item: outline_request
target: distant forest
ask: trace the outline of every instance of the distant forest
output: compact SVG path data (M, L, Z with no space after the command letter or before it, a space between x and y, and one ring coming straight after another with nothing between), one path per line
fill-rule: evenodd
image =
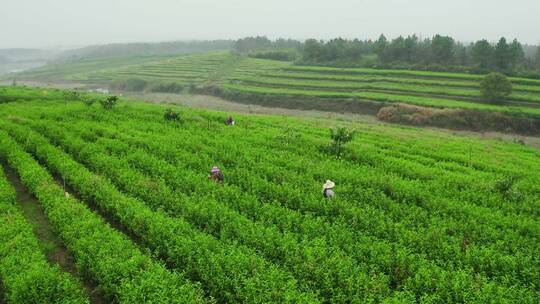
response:
M228 50L232 48L233 40L213 40L211 41L176 41L156 43L122 43L103 45L90 46L72 50L62 53L58 60L63 61L75 60L87 58L101 58L114 57L137 56L163 56L180 54L197 52L201 52L219 50Z
M322 40L310 39L303 41L291 39L283 39L271 40L264 36L251 37L235 40L187 41L176 41L156 43L124 43L90 46L63 52L44 50L8 49L0 50L0 65L17 62L38 61L46 61L59 63L85 59L136 56L171 56L182 54L222 50L231 50L239 55L275 60L292 61L300 65L316 65L340 67L358 67L439 71L474 73L482 74L494 71L502 72L508 75L540 79L540 46L521 44L517 39L510 40L502 37L497 41L480 40L470 43L460 42L449 36L436 35L430 38L422 39L415 35L401 36L391 40L382 35L377 40L341 39Z
M280 39L273 41L265 37L249 37L235 41L233 47L235 52L255 57L283 60L295 60L298 64L315 65L324 65L342 67L366 67L381 68L414 69L438 71L452 71L478 73L497 71L512 75L540 78L540 47L536 46L524 45L515 39L510 41L503 37L493 43L486 40L481 40L467 44L460 42L449 36L436 35L430 38L422 39L415 35L405 37L401 36L391 40L382 35L376 40L350 40L339 38L326 41L310 39L303 42L289 39Z

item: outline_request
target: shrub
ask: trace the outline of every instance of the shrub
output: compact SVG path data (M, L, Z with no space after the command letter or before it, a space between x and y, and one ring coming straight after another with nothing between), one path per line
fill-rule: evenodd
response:
M82 102L86 105L90 107L91 106L96 102L96 99L95 99L91 97L84 97L86 98L82 98Z
M75 91L65 91L64 93L63 91L64 98L65 100L70 101L77 101L81 99L81 96L79 92Z
M486 101L493 102L501 101L502 100L510 95L512 91L512 85L506 76L500 73L491 73L486 76L480 83L480 89L482 96Z
M330 129L330 136L332 140L332 145L333 151L338 158L340 157L343 150L343 146L349 142L354 138L355 131L353 130L348 130L347 128L343 127L338 127L334 129Z
M167 121L179 121L180 119L180 115L179 113L174 111L170 108L167 108L164 114L164 119Z
M431 112L427 111L420 111L410 115L409 119L412 125L423 125L428 124L431 118Z
M394 106L390 106L386 107L382 107L377 114L377 118L382 121L390 122L394 122L395 123L400 122L401 119L398 107Z
M519 179L517 176L513 175L506 175L501 178L495 182L494 189L497 192L503 194L507 193L511 190L513 186Z
M117 96L110 96L108 97L100 100L100 103L104 109L109 110L113 108L117 103L119 99Z
M395 123L406 123L416 125L424 125L431 124L433 117L437 114L443 110L441 110L414 106L410 105L401 104L397 105L393 105L381 108L377 114L377 118L382 121L390 122Z
M506 200L514 202L520 201L523 198L521 193L518 190L514 189L514 186L517 181L519 181L520 177L516 175L506 175L496 181L493 187L493 191L500 193Z
M282 142L286 145L297 142L301 137L301 134L296 129L292 128L289 126L287 126L282 133L276 136L275 139Z

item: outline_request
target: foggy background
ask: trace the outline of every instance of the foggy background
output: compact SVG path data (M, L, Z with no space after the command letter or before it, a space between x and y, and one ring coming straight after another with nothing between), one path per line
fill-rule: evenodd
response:
M484 38L494 41L503 35L510 39L517 38L523 43L536 44L540 42L540 0L501 1L497 0L341 0L325 1L303 0L142 0L0 0L0 48L66 48L117 42L149 42L191 39L234 39L255 35L265 35L271 38L283 37L300 39L313 38L327 39L336 37L365 39L376 38L382 33L391 38L400 35L416 34L422 37L429 37L436 33L452 36L458 40L467 42Z

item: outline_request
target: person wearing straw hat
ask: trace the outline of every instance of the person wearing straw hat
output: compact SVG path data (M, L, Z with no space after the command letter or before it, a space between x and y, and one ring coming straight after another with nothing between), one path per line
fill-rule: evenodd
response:
M330 180L327 180L323 186L323 193L322 191L323 197L330 199L329 198L335 197L333 196L335 195L333 189L335 187L335 183Z
M224 179L223 173L221 171L217 166L213 166L215 167L212 167L209 177L209 179L219 183L222 183Z

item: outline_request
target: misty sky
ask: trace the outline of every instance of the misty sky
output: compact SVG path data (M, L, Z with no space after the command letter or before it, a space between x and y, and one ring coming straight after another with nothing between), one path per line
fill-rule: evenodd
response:
M33 47L80 46L99 43L233 38L255 35L266 35L271 38L281 37L302 39L309 38L325 39L340 36L346 38L376 38L381 32L389 37L414 33L424 38L437 33L449 35L465 42L484 38L495 40L502 35L510 39L516 38L525 43L535 44L540 43L540 0L331 0L153 0L0 0L0 48L23 47Z

